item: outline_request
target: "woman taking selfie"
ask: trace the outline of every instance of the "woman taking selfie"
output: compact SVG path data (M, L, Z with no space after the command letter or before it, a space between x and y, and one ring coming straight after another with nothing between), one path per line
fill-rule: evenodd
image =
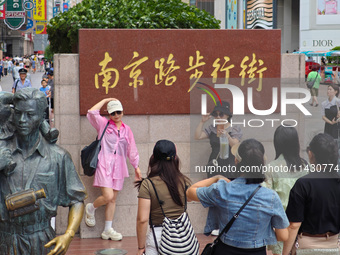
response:
M201 120L195 131L195 140L209 139L211 147L211 151L208 162L208 165L214 165L215 163L220 166L235 166L235 160L234 156L230 152L230 148L234 145L239 143L242 137L242 133L240 127L237 125L231 125L232 114L230 108L230 103L222 101L222 104L218 103L214 108L210 115L203 115ZM221 154L226 154L220 151L221 145L220 147L221 136L225 136L227 145L227 150L228 152L226 156ZM203 128L204 124L212 117L213 117L215 121L216 125L212 124L205 128ZM225 176L229 178L233 178L229 173L225 173ZM212 176L217 173L211 174L208 170L208 177Z

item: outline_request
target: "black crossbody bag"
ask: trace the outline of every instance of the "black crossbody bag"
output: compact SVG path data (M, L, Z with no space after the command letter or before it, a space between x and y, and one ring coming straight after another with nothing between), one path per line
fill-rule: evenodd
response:
M98 156L101 149L101 141L109 124L109 121L108 121L101 136L99 140L96 137L96 140L92 142L89 146L85 146L81 151L81 164L84 170L84 174L88 176L93 176L95 173L97 165L98 160Z

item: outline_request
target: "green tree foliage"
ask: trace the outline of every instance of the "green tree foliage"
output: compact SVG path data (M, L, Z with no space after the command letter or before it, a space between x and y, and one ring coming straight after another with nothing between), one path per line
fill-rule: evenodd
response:
M218 29L220 21L217 20L207 12L188 5L178 0L83 0L83 1L67 11L58 15L51 20L47 27L47 31L52 51L56 53L66 53L77 52L78 38L78 30L84 28L97 28L102 29L115 28L140 29Z
M46 45L44 56L48 61L52 61L53 59L53 53L52 53L50 45L48 45L47 47Z
M339 64L340 62L340 56L330 56L332 57L327 57L327 60L329 64ZM337 47L332 48L331 51L340 50L340 46L335 46Z

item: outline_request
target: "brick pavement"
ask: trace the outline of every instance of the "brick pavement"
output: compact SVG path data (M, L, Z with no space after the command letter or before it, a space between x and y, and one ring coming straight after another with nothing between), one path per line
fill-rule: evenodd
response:
M95 252L104 249L108 249L112 248L124 250L128 252L127 254L136 254L137 248L137 241L136 237L124 237L122 241L101 240L101 238L89 239L80 239L79 237L75 237L70 246L68 251L65 255L92 255L97 253ZM213 241L215 237L211 236L206 236L202 234L197 235L200 245L200 254L202 251L206 244ZM272 255L272 252L267 252L267 255Z

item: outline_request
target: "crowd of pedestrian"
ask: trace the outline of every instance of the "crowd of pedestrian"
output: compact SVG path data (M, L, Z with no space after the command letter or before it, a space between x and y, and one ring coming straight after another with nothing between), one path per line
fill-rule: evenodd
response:
M53 116L54 100L53 102L54 94L54 75L53 64L49 61L42 57L37 55L30 55L32 56L14 57L4 57L0 62L0 82L2 77L12 75L13 83L11 92L13 93L27 87L32 87L31 80L31 73L42 72L42 77L40 90L44 92L46 96L47 100L48 108L46 111L46 119L49 124L50 120L54 121ZM1 83L0 85L0 91L2 91ZM42 81L46 81L46 83Z
M326 252L336 249L340 225L340 181L340 177L335 170L338 162L338 146L336 140L328 134L319 134L313 138L308 148L308 160L301 157L298 133L294 127L279 126L274 133L274 144L276 155L273 161L266 163L265 151L262 143L254 139L241 140L242 134L240 128L236 127L231 128L226 121L216 127L202 127L209 116L203 116L195 134L196 139L209 138L212 151L208 164L215 159L218 165L232 164L238 170L231 175L215 175L191 185L190 179L180 172L176 147L171 141L161 140L157 142L150 158L147 178L143 179L138 168L139 156L130 128L122 122L123 110L122 104L116 98L108 98L99 102L88 111L88 119L98 132L98 137L103 134L102 149L98 158L98 163L93 186L101 188L102 194L92 203L88 203L85 210L85 223L90 227L95 226L95 210L105 204L105 227L101 235L103 239L121 240L124 236L113 229L112 224L117 196L123 186L124 178L128 176L126 169L126 159L129 158L136 171L135 181L139 191L138 197L137 228L138 249L136 254L156 254L163 241L162 230L169 219L176 222L186 208L186 200L201 202L203 206L209 208L204 234L210 234L216 230L220 240L215 246L215 254L257 254L265 255L267 250L272 250L274 255L280 254L289 255L300 251L311 252L319 251ZM210 116L219 120L229 119L233 116L226 101L212 109ZM242 205L251 195L252 199L240 214L227 232L222 231ZM223 134L228 139L229 155L224 159L220 160L221 149L220 138ZM109 120L99 114L99 110L106 104L110 116ZM263 171L264 167L275 169L275 165L290 171ZM257 166L257 171L240 171L243 169ZM324 207L317 208L321 200ZM322 190L323 185L327 185L327 189ZM262 188L258 190L259 184Z
M33 56L13 57L15 58L9 57L4 57L4 58L0 60L0 78L1 78L8 75L12 73L13 69L16 65L17 62L20 68L25 68L29 71L33 73L37 72L44 72L50 68L52 63L43 58L38 56L39 55L31 55Z
M242 129L236 125L230 126L233 115L228 102L223 102L216 105L209 115L203 116L195 131L195 140L208 139L212 149L206 166L231 166L237 171L220 175L207 175L208 178L192 184L190 179L181 172L176 145L168 140L159 140L155 145L149 160L147 178L143 179L139 166L140 159L132 130L123 121L124 112L122 103L117 98L107 98L100 101L88 110L87 118L102 139L93 183L94 187L100 188L101 194L91 203L87 203L85 210L85 224L93 228L96 224L96 209L105 205L105 224L101 235L102 239L122 240L123 236L114 229L112 224L116 208L116 200L124 185L124 178L129 176L127 164L127 158L135 170L135 179L138 190L138 208L136 224L138 245L136 254L158 254L158 247L162 246L162 232L166 221L177 221L186 211L187 201L196 201L209 209L204 232L209 235L215 230L219 238L214 248L214 254L238 254L265 255L268 249L275 255L282 254L286 255L293 254L339 254L338 243L340 228L340 176L338 172L338 150L336 122L339 116L338 87L330 85L327 92L328 99L322 103L325 132L313 137L307 149L308 159L301 158L298 133L294 127L280 126L275 130L274 137L275 158L267 163L263 144L255 139L242 140ZM15 60L7 59L2 60L0 71L2 76L12 73L13 79L12 93L16 93L26 88L33 87L28 74L43 70L37 67L44 66L40 91L50 108L46 108L46 116L53 114L54 102L54 75L52 66L39 63L34 57ZM52 144L56 139L48 122L51 118L47 117L43 124L43 136ZM213 118L218 125L204 126L209 118ZM100 111L106 105L109 119L101 115ZM312 104L318 105L316 90ZM275 167L290 171L274 171ZM242 171L242 169L256 169L256 171Z

